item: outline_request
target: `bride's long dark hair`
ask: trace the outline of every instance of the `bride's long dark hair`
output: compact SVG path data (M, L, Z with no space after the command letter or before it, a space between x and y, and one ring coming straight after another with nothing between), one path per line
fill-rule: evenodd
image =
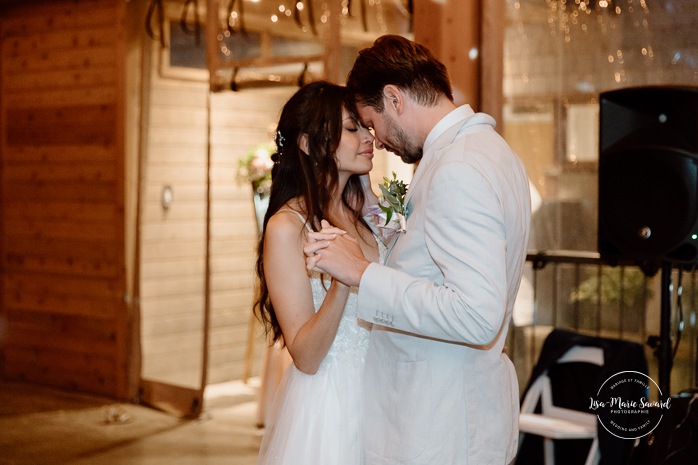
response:
M333 197L338 194L338 166L335 156L342 134L342 110L346 109L353 115L353 103L346 88L323 81L318 81L306 85L297 91L287 102L282 109L275 138L277 152L272 157L275 163L272 172L272 183L268 208L264 218L262 234L258 247L256 267L258 286L254 309L257 318L264 324L265 332L271 344L284 339L268 292L263 263L264 238L269 219L292 199L297 199L307 224L314 230L320 230L320 223L323 218L336 225L328 208ZM353 175L341 194L343 203L352 213L357 227L369 228L361 216L365 198L358 176ZM303 152L299 145L302 136L307 137L308 153Z

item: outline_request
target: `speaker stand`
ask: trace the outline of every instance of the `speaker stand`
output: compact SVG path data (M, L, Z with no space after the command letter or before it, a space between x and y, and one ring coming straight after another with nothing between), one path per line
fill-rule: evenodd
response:
M656 344L655 354L658 360L659 376L659 387L662 393L662 398L667 398L671 396L670 385L670 378L673 362L673 358L671 342L671 310L672 288L672 264L664 260L661 265L661 302L660 325L660 334L659 339Z

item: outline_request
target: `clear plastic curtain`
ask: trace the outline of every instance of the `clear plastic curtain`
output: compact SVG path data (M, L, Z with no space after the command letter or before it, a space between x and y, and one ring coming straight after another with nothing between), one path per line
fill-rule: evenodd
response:
M505 136L525 161L534 190L534 231L531 248L538 249L596 250L596 226L598 139L598 98L600 93L612 89L648 85L698 85L698 37L690 25L698 23L698 10L694 0L506 0L506 17L504 94L505 98L504 119Z

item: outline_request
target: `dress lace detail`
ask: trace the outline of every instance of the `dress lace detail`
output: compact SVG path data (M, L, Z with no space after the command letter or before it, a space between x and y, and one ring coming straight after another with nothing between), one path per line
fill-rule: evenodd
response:
M341 321L339 325L335 339L331 347L321 365L320 370L329 363L335 363L333 359L340 358L348 358L353 357L362 362L368 348L370 325L371 324L357 318L357 303L358 297L356 288L351 288ZM330 285L330 280L325 280L323 284L318 273L314 273L311 277L311 285L313 292L313 298L316 312L318 310L326 294L326 288Z

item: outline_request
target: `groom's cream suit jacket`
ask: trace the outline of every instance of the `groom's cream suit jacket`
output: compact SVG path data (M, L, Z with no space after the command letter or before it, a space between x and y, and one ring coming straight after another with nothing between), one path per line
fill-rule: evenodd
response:
M359 317L375 324L367 357L365 431L367 464L482 465L506 465L514 459L518 432L518 387L514 366L502 351L525 260L530 220L530 197L528 180L522 163L494 129L494 119L462 105L434 126L424 145L424 155L409 186L406 200L410 209L405 230L391 248L386 265L371 264L363 274L359 289Z

